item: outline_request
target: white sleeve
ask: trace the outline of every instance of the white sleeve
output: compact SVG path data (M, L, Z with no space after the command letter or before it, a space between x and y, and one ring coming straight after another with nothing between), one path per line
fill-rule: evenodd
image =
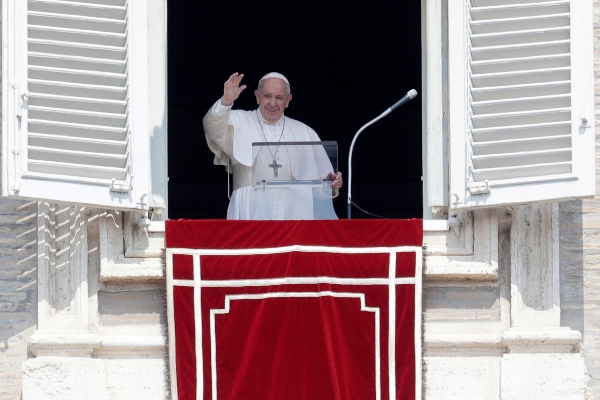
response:
M227 166L229 163L229 155L231 155L233 150L233 126L229 126L229 120L231 107L221 106L218 114L216 111L221 102L219 99L208 111L203 120L203 124L206 141L210 149L215 155L214 163L217 165L223 165Z
M226 106L221 103L221 100L217 101L214 107L213 112L216 115L223 115L227 113L227 112L231 110L233 104L229 106Z

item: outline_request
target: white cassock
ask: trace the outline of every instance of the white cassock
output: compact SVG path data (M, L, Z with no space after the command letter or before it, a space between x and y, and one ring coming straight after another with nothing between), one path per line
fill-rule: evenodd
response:
M221 104L219 99L210 109L202 121L208 146L215 155L214 164L228 167L231 160L233 179L233 189L226 219L280 220L295 219L337 219L330 196L325 195L322 188L315 188L300 186L262 188L252 187L252 163L272 164L275 154L278 164L283 166L278 172L278 176L292 180L305 180L324 179L333 168L323 148L319 146L261 146L260 150L253 155L252 142L294 142L321 141L313 129L296 120L283 116L275 123L268 123L262 116L259 110L251 111L234 110Z

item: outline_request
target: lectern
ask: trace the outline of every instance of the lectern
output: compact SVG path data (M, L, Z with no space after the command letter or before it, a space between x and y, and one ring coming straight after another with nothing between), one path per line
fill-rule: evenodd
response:
M293 208L293 219L338 219L333 208L332 199L335 195L331 185L337 172L338 146L336 141L307 141L305 142L257 142L252 144L253 159L252 172L252 186L257 190L255 219L269 219L261 216L261 210L270 210L279 199L286 198L285 206ZM266 211L265 216L271 213Z

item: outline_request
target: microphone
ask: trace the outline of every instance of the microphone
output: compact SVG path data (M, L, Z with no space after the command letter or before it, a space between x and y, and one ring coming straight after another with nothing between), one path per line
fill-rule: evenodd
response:
M411 100L417 96L417 92L415 89L411 89L411 90L407 92L407 94L394 104L390 107L390 110L393 111L408 101Z
M415 89L411 89L407 94L377 117L363 126L358 131L355 135L351 143L348 159L348 192L347 215L347 219L351 219L351 210L352 202L351 198L352 186L352 159L353 149L356 141L361 132L369 126L386 116L399 107L408 101L412 99L417 96L417 92Z

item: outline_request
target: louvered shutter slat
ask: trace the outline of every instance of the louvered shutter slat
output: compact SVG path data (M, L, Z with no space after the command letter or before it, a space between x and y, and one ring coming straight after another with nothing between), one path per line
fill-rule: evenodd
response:
M483 88L473 89L471 92L473 101L488 101L508 99L516 99L528 97L533 97L534 95L543 96L558 95L568 93L570 93L570 81L559 81L550 83L517 85L503 86L491 88Z
M532 123L566 122L568 117L570 121L571 110L566 108L564 109L553 109L538 111L539 112L530 111L507 113L475 115L471 118L472 126L474 128L493 128L504 129L516 125L524 125Z
M562 14L569 14L569 9L567 2L546 2L542 4L532 4L534 1L525 1L523 5L518 2L505 2L503 6L501 1L481 2L477 2L480 8L476 8L472 10L472 14L476 20L492 20L502 18L529 17L539 15L542 8L545 15ZM512 7L506 9L505 5L511 5Z
M63 15L51 13L35 12L30 12L28 18L29 25L42 26L71 29L90 30L101 32L116 33L123 33L126 29L126 21L120 20L105 19L76 16Z
M126 90L124 87L114 86L106 86L74 83L70 82L65 82L47 81L35 79L29 79L29 90L39 93L54 94L78 97L90 97L99 99L124 100L126 96Z
M71 70L58 68L31 66L29 69L29 77L35 80L56 81L58 84L62 83L75 84L82 84L102 86L111 86L123 88L125 87L127 76L124 74L115 74L111 73L76 70Z
M547 176L549 180L562 178L554 175L561 174L567 174L571 172L571 162L565 162L563 163L551 163L535 164L524 166L505 167L485 169L481 169L474 172L474 176L476 180L481 182L485 180L484 178L495 180L501 185L503 180L510 180L528 178L534 179L534 177L541 175Z
M498 154L473 155L472 159L474 167L478 170L506 167L548 164L564 162L571 162L571 152L570 148L564 149L545 150L521 151L517 148L513 148L506 152Z
M544 137L559 137L562 135L570 135L571 131L571 122L560 121L557 122L522 125L515 125L508 127L497 127L477 129L472 129L472 136L474 140L473 148L479 143L483 143L489 141L498 140L499 138L506 139L514 139L512 140L522 139Z
M72 17L77 16L83 16L96 18L113 19L121 20L125 19L126 11L125 7L121 6L112 6L100 4L89 3L87 4L78 2L43 0L29 0L29 12L43 12L68 15Z
M472 70L474 74L480 74L510 72L517 70L519 71L536 70L547 68L554 68L569 67L570 61L570 54L559 54L551 57L545 55L532 57L522 57L510 59L504 59L485 61L474 61L472 64Z
M95 59L91 59L86 57L71 57L41 54L31 52L28 59L30 64L46 67L61 69L73 69L81 71L107 72L108 73L125 74L126 65L127 64L119 60L105 60L99 61Z
M29 145L29 156L31 160L59 162L66 164L70 163L74 164L106 167L123 168L126 163L126 157L120 154L100 153L89 152L91 145L84 151L78 151L34 146Z
M46 53L53 55L87 57L99 60L100 63L102 59L112 60L124 60L126 51L125 47L97 45L98 44L85 44L77 42L67 42L38 39L29 39L29 49L31 52Z
M554 28L534 29L518 32L492 33L472 35L471 37L471 41L474 46L483 46L487 47L494 46L505 46L523 44L529 44L567 40L569 39L569 28L556 27Z
M72 138L49 134L42 134L30 133L29 138L29 144L38 148L57 149L63 149L75 151L90 151L97 153L115 154L121 158L126 149L127 143L126 141L107 140L89 139L85 139L80 137Z
M87 98L45 94L36 94L36 96L31 98L29 105L35 106L75 110L101 112L102 113L125 114L126 110L127 101L117 100L112 100Z
M32 160L29 164L30 171L41 177L46 176L50 178L57 175L64 176L67 181L72 174L68 171L77 170L77 176L81 177L97 179L99 184L104 180L113 178L119 180L125 180L127 176L127 170L123 168L116 168L102 167L86 164L79 165L70 163Z
M496 114L518 112L553 109L566 108L570 107L570 94L558 94L550 96L545 96L522 98L513 98L480 102L472 101L472 109L475 114Z
M49 40L59 42L71 42L84 43L107 46L120 47L124 46L126 38L125 34L121 33L98 32L94 31L74 29L47 27L49 26L43 26L29 25L29 38L32 39Z
M114 114L75 110L30 106L29 109L29 115L33 118L42 121L64 122L102 126L113 127L125 127L126 123L126 116L122 114Z
M565 67L561 68L554 68L533 70L521 71L515 71L491 74L485 74L473 75L471 78L474 89L480 88L506 86L509 85L520 85L540 83L547 84L557 81L563 81L570 80L570 68Z
M89 3L97 5L116 6L121 6L121 7L125 6L126 2L126 0L78 0L75 2L80 3Z
M71 123L56 121L41 120L29 119L29 132L35 133L55 135L61 135L66 138L71 137L84 139L89 138L103 138L107 140L122 141L126 139L128 131L124 128L104 126L100 126Z
M564 149L570 150L571 143L570 136L566 135L561 136L549 137L537 137L524 139L520 138L516 140L506 140L480 141L473 145L473 152L474 156L477 156L489 154L501 154L513 152L516 149L527 152L539 150ZM497 135L495 139L502 137L501 135Z

